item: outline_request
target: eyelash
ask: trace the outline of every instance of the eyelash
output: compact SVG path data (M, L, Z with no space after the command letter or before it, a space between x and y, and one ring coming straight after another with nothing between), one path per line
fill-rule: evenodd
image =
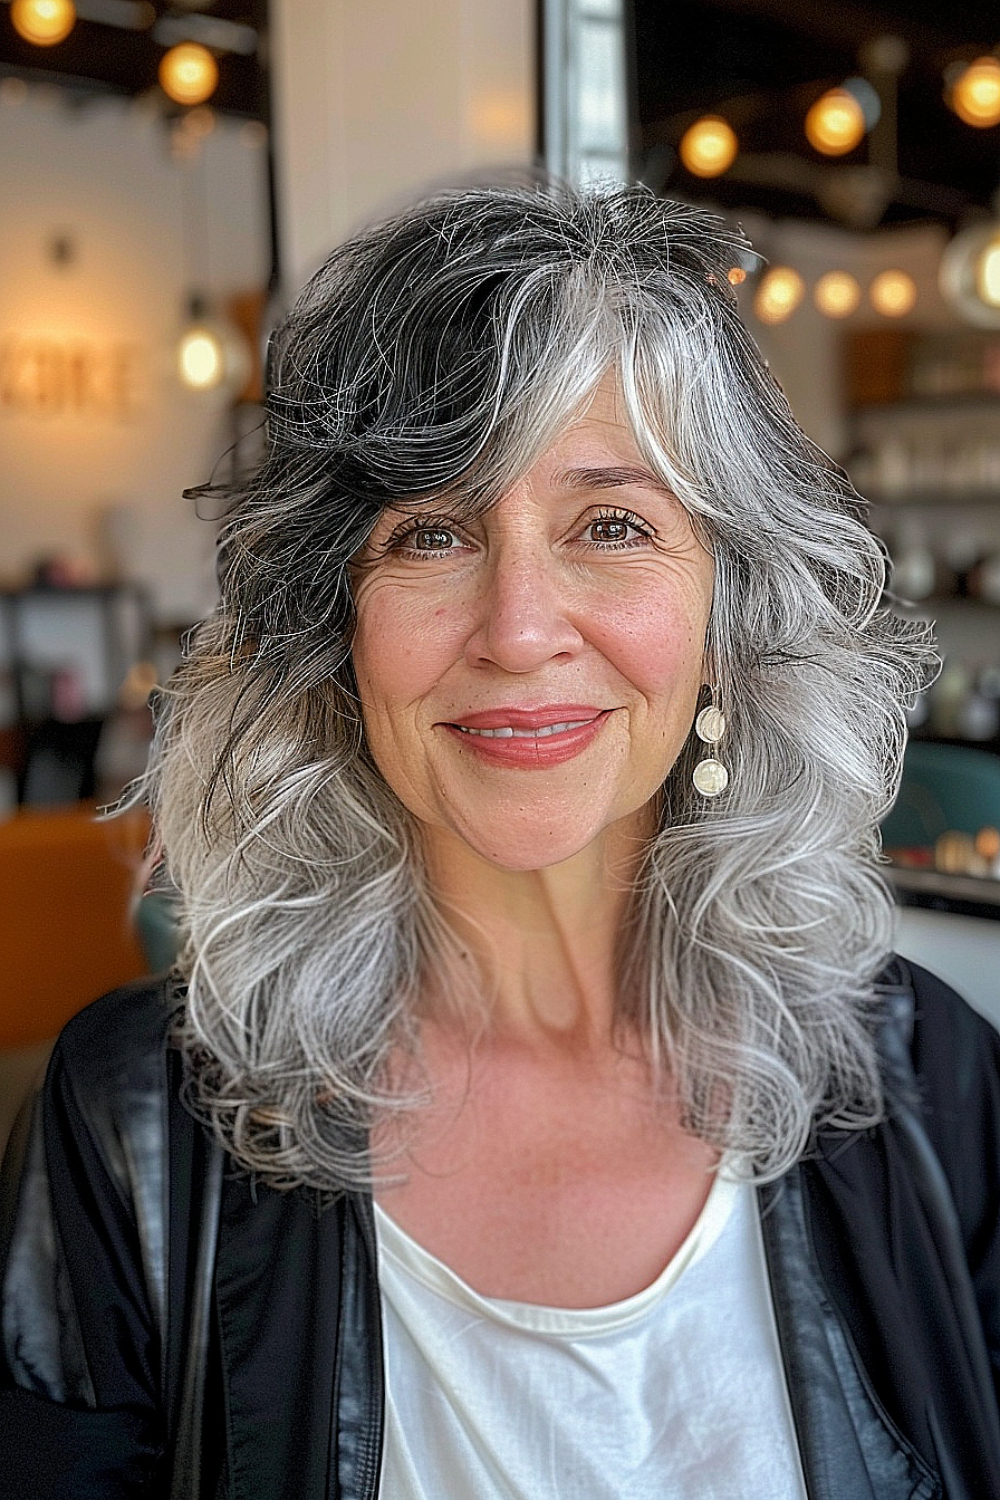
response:
M384 545L384 553L395 552L411 558L438 560L448 549L420 548L405 545L408 541L421 533L439 531L458 536L454 521L447 517L423 517L405 522L395 529ZM612 522L626 525L639 535L613 542L592 542L592 546L602 552L620 551L643 545L653 537L652 529L630 510L615 508L602 508L597 515L586 522L583 531L603 522Z
M458 534L454 521L447 517L436 517L432 516L409 520L400 524L391 534L384 546L384 553L396 552L409 557L423 559L439 559L443 552L439 549L419 549L405 545L407 541L422 532L444 531L454 535Z
M590 526L606 521L624 524L637 533L638 536L616 542L593 543L603 551L617 551L644 545L653 535L651 528L631 511L614 508L601 510L598 516L586 524Z

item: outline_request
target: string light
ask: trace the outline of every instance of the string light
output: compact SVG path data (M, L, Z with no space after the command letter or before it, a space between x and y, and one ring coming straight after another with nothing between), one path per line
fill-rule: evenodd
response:
M183 384L193 391L211 391L221 384L225 371L224 351L220 340L214 331L203 325L194 325L185 330L178 346L177 356L178 370Z
M875 277L869 288L869 299L874 309L885 317L901 317L911 311L917 301L917 290L913 278L903 271L896 269L887 269Z
M805 290L804 282L798 272L789 267L778 266L770 269L760 281L753 304L755 314L761 322L774 325L785 321L796 309L802 300Z
M167 51L161 59L158 72L160 84L166 94L177 103L189 106L202 104L215 92L219 76L218 67L212 54L204 46L191 42L178 44Z
M976 291L982 302L992 308L1000 309L1000 230L987 244L980 254L976 263Z
M856 279L849 273L837 270L826 273L820 277L815 286L813 296L816 307L826 316L833 318L844 318L854 312L860 303L861 289Z
M11 22L21 37L36 46L52 46L64 40L72 30L76 19L75 8L71 0L14 0L11 9Z
M810 108L805 119L805 133L811 145L822 154L836 156L843 155L854 149L863 138L866 128L864 111L854 94L843 88L828 90Z
M228 318L212 314L208 302L200 293L194 292L189 299L186 322L176 347L177 371L182 384L192 392L234 397L244 389L251 374L251 355L245 338Z
M945 247L942 253L939 272L939 283L943 296L964 322L991 329L1000 328L1000 223L994 220L973 225L959 232Z
M747 272L742 266L733 266L727 273L727 279L733 287L743 284L747 278Z
M950 99L951 106L963 122L976 128L987 128L1000 123L1000 61L994 56L984 56L971 63L959 76L952 89Z
M688 128L680 142L679 152L683 165L694 175L705 178L719 176L731 166L738 152L738 138L728 122L719 116L704 116Z

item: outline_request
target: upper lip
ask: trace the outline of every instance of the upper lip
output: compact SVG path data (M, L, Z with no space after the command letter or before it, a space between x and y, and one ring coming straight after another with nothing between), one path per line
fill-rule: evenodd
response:
M591 705L571 704L549 704L534 708L500 706L466 714L445 722L473 729L496 729L508 727L515 729L530 730L545 728L556 724L586 722L594 719L606 710Z

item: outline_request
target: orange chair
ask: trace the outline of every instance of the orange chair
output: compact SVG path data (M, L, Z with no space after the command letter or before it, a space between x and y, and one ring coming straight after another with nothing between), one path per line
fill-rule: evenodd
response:
M94 807L75 805L67 808L22 810L0 822L0 1049L24 1048L52 1038L72 1015L103 992L142 975L147 968L131 919L130 910L149 828L147 814L136 810L108 823L95 822Z

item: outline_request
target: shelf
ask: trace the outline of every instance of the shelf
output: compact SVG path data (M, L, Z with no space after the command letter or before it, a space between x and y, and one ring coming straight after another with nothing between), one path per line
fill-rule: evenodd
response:
M907 618L936 617L943 608L958 614L972 614L984 611L995 613L1000 608L1000 604L963 595L953 594L932 595L918 600L906 599L896 596L890 588L885 595L885 600L891 607L904 613Z
M908 490L890 496L873 490L869 487L864 496L873 512L896 512L917 507L926 509L949 510L987 510L1000 512L1000 488L987 491L964 491Z
M929 412L939 412L945 417L960 414L975 414L981 411L985 415L996 415L1000 410L1000 391L969 391L916 394L879 401L856 402L849 405L849 414L863 418L871 416L904 416L908 414L924 416Z
M886 872L903 905L913 905L1000 920L1000 880L990 878L951 874L931 869L920 869L891 865Z

